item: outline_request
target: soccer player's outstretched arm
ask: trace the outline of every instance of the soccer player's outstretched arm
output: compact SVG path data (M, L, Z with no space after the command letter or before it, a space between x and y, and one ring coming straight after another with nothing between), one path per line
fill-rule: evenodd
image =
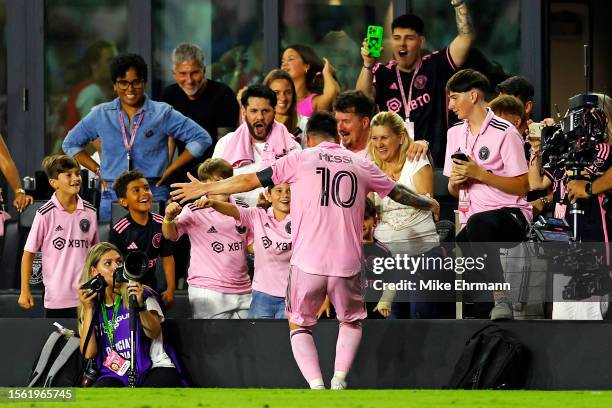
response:
M205 183L200 181L188 173L190 183L175 183L170 186L174 189L171 193L173 200L183 203L188 200L195 199L207 194L231 194L250 191L254 189L262 186L256 173L250 173L238 175L217 182Z
M395 186L388 195L391 199L401 204L414 207L419 209L432 211L435 219L438 219L440 208L438 202L431 198L418 194L406 187L398 183Z

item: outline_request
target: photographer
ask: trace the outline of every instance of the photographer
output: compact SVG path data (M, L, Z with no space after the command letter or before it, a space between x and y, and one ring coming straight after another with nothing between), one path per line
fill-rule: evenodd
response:
M576 200L583 198L588 199L601 196L605 192L612 190L612 170L609 168L605 168L605 173L591 182L582 180L573 180L569 182L567 188L569 197L572 203L576 202ZM606 116L606 129L608 145L612 144L612 98L603 94L598 94L599 102L603 109Z
M552 192L546 197L533 201L534 213L552 211L555 218L565 219L573 228L573 217L570 213L571 205L579 200L579 204L581 212L578 229L579 237L582 242L609 242L609 238L612 233L612 221L605 207L605 197L602 193L612 187L609 176L612 172L612 154L610 154L612 138L612 126L610 119L612 112L612 101L609 97L602 94L596 94L598 98L598 106L604 110L606 121L606 131L607 142L596 144L596 158L589 161L590 165L584 168L579 177L586 179L596 178L595 181L571 179L569 172L563 166L552 169L545 169L542 176L542 153L539 140L529 140L532 145L529 175L531 189L543 189L552 187ZM597 296L593 296L586 301L574 302L553 302L552 319L575 320L602 320L607 308L607 302L600 302L601 298ZM555 287L560 288L570 281L568 276L560 279L555 279Z
M612 232L612 222L608 222L608 215L604 207L604 197L602 193L612 188L612 175L608 175L608 171L612 166L612 157L610 143L612 143L612 126L610 119L612 112L612 98L602 94L597 94L600 107L604 108L607 124L606 129L607 143L600 143L596 145L597 154L591 165L585 168L583 174L585 178L598 178L593 182L586 180L571 180L565 168L545 169L542 173L542 152L539 139L529 139L532 147L530 151L529 182L531 190L540 190L552 188L552 192L547 196L531 202L535 215L548 211L552 211L555 218L565 219L572 227L573 219L570 213L570 205L579 199L583 199L580 204L583 213L579 227L580 238L584 242L607 242Z
M134 281L127 283L118 282L117 272L122 265L123 260L118 248L108 242L101 242L90 249L84 265L79 292L80 305L78 309L81 350L86 359L96 359L98 374L93 387L123 387L129 385L128 372L131 353L135 351L136 387L178 387L185 384L180 375L178 364L172 349L164 341L161 324L164 318L159 295L148 287ZM134 340L134 350L131 350L130 337L130 316L128 300L132 294L136 297L138 315ZM85 346L89 328L93 323L93 332L89 341Z

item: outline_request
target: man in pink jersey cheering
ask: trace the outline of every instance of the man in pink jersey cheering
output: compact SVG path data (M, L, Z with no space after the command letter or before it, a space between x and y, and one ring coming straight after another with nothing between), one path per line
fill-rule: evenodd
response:
M336 121L330 113L317 112L309 120L307 127L307 143L311 148L280 159L267 168L255 173L244 174L214 183L202 183L191 177L191 182L174 184L173 196L175 200L186 200L206 194L236 193L274 184L289 183L291 187L292 246L293 250L288 284L286 313L289 318L291 344L294 356L303 375L312 389L323 389L324 385L311 329L317 323L316 314L327 294L336 310L340 326L337 344L334 377L331 382L332 389L346 389L346 375L350 369L361 339L361 320L367 316L363 301L359 276L362 250L362 228L366 194L373 191L407 205L439 213L439 205L435 200L419 195L390 179L371 162L353 153L337 144Z

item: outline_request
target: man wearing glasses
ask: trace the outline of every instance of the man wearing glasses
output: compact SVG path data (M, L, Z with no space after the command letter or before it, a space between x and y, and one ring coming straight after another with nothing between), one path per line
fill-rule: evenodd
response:
M120 174L128 170L137 169L141 171L150 183L155 200L168 200L169 192L165 182L174 171L203 154L212 142L210 135L192 120L184 116L165 103L153 101L143 92L147 79L147 65L141 56L134 54L116 56L111 63L110 68L114 90L118 96L113 101L98 105L69 132L63 143L63 149L67 154L75 157L79 163L99 176L102 184L102 195L99 212L99 220L108 221L111 217L111 202L118 200L111 185ZM100 136L102 144L102 158L100 166L84 151L86 144ZM170 136L186 144L186 149L177 159L169 164L168 140Z

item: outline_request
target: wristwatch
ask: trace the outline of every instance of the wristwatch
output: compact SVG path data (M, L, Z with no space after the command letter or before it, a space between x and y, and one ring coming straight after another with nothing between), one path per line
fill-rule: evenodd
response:
M22 188L20 188L15 191L15 195L20 194L26 194L26 191Z
M593 195L592 190L592 181L591 183L590 181L585 184L585 191L589 196Z

